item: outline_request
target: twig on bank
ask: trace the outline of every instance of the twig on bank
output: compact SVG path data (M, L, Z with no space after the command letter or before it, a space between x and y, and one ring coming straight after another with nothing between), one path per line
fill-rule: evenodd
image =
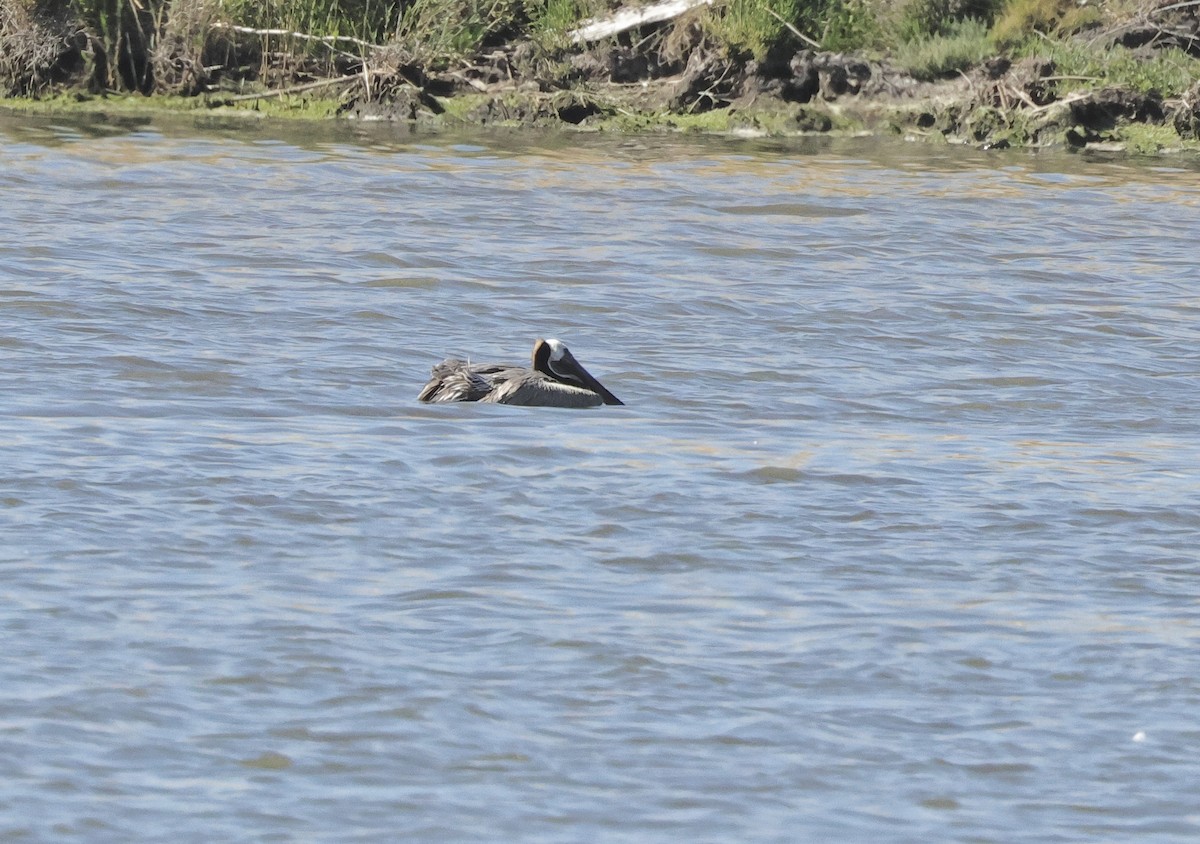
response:
M1152 16L1166 12L1172 11L1193 6L1200 6L1200 0L1185 0L1185 2L1181 2L1170 5L1149 10L1148 15Z
M489 86L483 82L477 79L469 77L464 73L459 71L448 71L447 74L465 83L475 90L481 92L488 92Z
M766 11L794 35L802 41L817 50L823 50L821 43L805 35L792 24L787 21L773 10L764 5L762 8Z
M1093 95L1090 93L1084 93L1052 102L1044 105L1035 107L1030 110L1031 114L1041 112L1056 106L1067 105L1087 99Z
M349 36L319 36L283 29L261 29L219 22L212 25L216 29L227 29L235 32L263 36L289 37L322 43L332 48L333 43L338 42L353 44L360 47L372 50L382 50L384 46Z
M222 98L229 102L237 102L278 97L338 84L356 83L363 80L367 73L365 69L362 74L324 79L287 88Z
M1008 90L1033 110L1037 111L1039 107L1037 105L1028 94L1016 86L1007 85Z
M718 97L715 92L718 85L723 81L733 68L733 64L727 64L723 70L720 76L710 84L708 88L698 93L696 99L690 104L688 109L689 113L694 114L697 106L703 97L707 97L714 103L718 102Z
M632 49L635 53L640 52L645 45L656 38L662 38L663 34L662 31L654 31L644 37L634 45Z

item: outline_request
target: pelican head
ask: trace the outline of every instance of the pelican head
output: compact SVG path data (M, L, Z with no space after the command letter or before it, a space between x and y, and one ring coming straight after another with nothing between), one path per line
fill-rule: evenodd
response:
M563 342L558 339L537 339L534 345L532 355L533 369L555 381L589 390L602 398L604 404L613 405L620 405L624 404L585 369L578 362Z

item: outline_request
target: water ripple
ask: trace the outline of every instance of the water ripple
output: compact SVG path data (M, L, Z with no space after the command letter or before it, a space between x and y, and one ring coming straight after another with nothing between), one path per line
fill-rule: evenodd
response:
M254 838L303 841L480 840L1113 839L1193 840L1197 685L1200 361L1194 282L1200 187L1195 167L846 143L400 134L394 128L83 121L0 117L0 170L10 204L0 223L0 515L6 657L0 670L0 837L89 840ZM560 336L628 405L582 413L415 403L430 366L447 354L523 362L535 336Z

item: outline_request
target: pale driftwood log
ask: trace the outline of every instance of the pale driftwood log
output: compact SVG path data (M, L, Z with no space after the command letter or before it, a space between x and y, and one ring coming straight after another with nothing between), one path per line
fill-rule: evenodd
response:
M711 4L714 0L662 0L643 7L618 10L612 14L582 21L580 26L568 33L574 43L584 43L599 40L643 25L665 21L677 17L698 6Z

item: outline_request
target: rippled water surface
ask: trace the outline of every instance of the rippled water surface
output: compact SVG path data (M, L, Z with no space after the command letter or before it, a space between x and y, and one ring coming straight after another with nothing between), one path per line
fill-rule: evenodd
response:
M5 116L0 132L0 840L113 841L1197 841L1200 830L1200 170L1182 161L1123 162L925 147L647 138L407 135L393 129L73 122ZM521 363L537 336L558 336L627 406L581 411L416 403L430 366L447 354Z

